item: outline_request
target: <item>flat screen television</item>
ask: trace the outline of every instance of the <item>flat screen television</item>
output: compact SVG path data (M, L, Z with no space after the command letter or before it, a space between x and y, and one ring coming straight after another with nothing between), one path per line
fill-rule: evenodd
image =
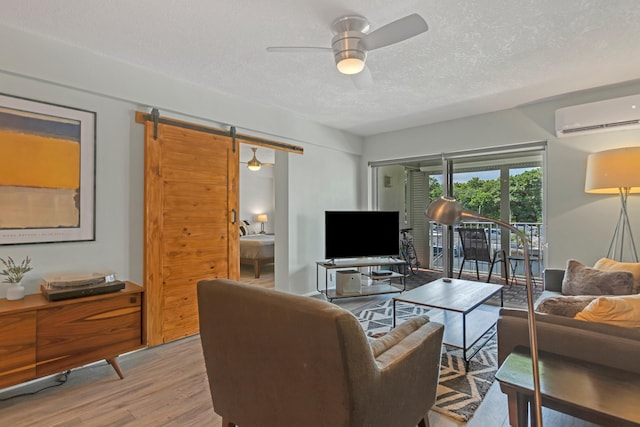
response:
M325 255L326 259L346 258L396 256L399 252L399 211L325 211Z

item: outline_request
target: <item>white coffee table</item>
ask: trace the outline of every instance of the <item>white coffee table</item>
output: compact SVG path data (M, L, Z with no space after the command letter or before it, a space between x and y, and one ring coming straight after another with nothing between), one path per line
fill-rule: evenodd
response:
M492 328L496 325L500 308L486 305L479 307L496 294L500 293L500 306L503 306L503 286L489 283L456 279L451 279L447 283L442 278L406 292L393 298L393 324L395 328L396 318L396 301L434 308L427 313L431 320L445 325L443 343L463 350L463 357L465 361L465 368L468 369L470 359L474 357L483 346L495 335L495 331L479 344L473 353L467 356L467 352Z

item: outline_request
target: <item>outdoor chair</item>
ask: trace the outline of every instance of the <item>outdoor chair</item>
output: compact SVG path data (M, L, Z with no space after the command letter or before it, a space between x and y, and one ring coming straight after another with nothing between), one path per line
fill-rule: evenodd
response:
M428 426L427 413L436 400L444 326L440 323L430 322L427 316L417 316L406 321L384 336L370 343L360 323L352 313L326 301L263 288L225 279L199 281L197 288L201 341L214 409L222 418L222 426L261 427L297 426L314 427L334 426L351 427L403 427Z
M458 278L460 278L466 261L475 261L476 273L477 279L480 280L479 269L478 262L485 262L489 264L488 276L486 282L489 282L496 262L501 262L504 268L506 283L509 283L507 258L504 250L496 250L493 254L488 242L485 230L481 228L460 227L457 229L459 236L463 251L463 259L461 263Z

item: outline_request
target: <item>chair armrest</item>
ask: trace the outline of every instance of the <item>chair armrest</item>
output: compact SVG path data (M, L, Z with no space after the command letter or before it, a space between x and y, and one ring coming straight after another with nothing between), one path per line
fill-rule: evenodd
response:
M428 322L387 348L384 352L375 357L376 364L380 370L384 370L406 358L409 353L414 352L432 352L438 354L437 363L439 366L443 335L444 329L444 325L436 322ZM409 368L415 370L415 366Z
M343 425L380 427L416 425L421 418L426 417L429 410L434 404L437 392L444 326L440 323L430 322L426 316L418 316L403 323L372 345L367 344L366 352L369 359L365 361L359 351L346 351L346 365L353 374L348 376L349 397L352 401L350 417ZM364 340L364 333L359 325L360 330ZM354 344L351 339L347 344Z
M440 354L444 329L444 325L434 322L430 322L428 316L416 316L400 325L388 334L382 337L375 342L371 344L372 352L378 369L382 370L386 369L391 365L406 357L409 352L424 351L424 349L437 349L438 355ZM440 358L438 357L437 361L439 365Z
M398 419L389 419L390 413L388 405L391 396L396 404L402 404L404 413L409 414L421 413L426 415L428 411L435 403L439 377L444 325L434 322L430 322L424 315L416 319L412 319L404 323L389 334L388 342L384 345L385 350L374 359L377 370L375 385L375 391L370 389L365 393L370 404L366 415L379 422L375 425L411 425L416 419L402 421Z
M406 321L388 333L377 339L371 343L371 347L374 358L376 358L391 348L399 343L405 338L423 325L429 322L429 317L424 315L414 317Z
M564 269L552 268L546 268L543 273L544 277L543 276L544 289L547 291L562 292L562 282L564 277L565 271Z

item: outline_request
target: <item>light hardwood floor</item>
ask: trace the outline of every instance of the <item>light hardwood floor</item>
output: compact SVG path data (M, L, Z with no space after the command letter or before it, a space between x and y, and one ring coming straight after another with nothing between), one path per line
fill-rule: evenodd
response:
M66 384L29 396L18 397L0 402L0 425L16 427L29 426L57 427L94 426L206 426L221 427L221 418L213 412L199 337L194 336L171 343L123 355L119 359L126 378L120 380L111 367L103 362L77 369L72 371ZM432 411L428 414L431 427L508 427L506 399L495 382L475 414L468 423L460 423ZM581 427L594 425L544 409L544 425ZM0 392L0 399L41 388L56 383L52 377L43 380ZM365 302L355 297L345 302L345 306L356 306Z

